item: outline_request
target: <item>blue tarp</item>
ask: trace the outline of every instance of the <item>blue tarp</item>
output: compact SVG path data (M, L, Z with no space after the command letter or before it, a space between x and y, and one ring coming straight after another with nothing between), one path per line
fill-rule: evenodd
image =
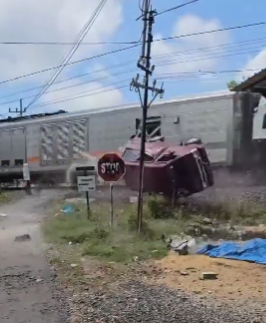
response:
M71 205L65 205L62 210L63 212L69 214L69 213L73 213L75 210L75 208Z
M197 254L201 254L217 258L222 258L238 260L251 262L259 264L266 264L266 240L258 238L257 239L253 239L241 244L236 242L224 242L219 245L212 245L210 244L206 245L197 252Z

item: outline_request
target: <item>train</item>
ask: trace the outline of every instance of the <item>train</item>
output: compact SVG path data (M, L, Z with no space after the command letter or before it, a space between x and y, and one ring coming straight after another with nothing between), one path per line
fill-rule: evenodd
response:
M94 158L94 162L106 151L121 153L121 149L132 135L136 134L141 123L141 109L139 104L103 108L71 113L61 110L55 113L47 113L13 118L9 117L0 121L0 182L4 183L23 178L23 164L28 163L32 182L58 182L63 183L69 180L68 174L74 173L75 166L88 162L88 156ZM211 164L231 166L242 163L250 158L250 148L254 139L266 139L266 126L261 130L260 120L266 112L261 97L247 93L235 93L227 91L180 98L172 100L155 102L149 109L147 124L147 133L151 135L155 130L154 136L164 136L167 142L176 144L194 137L200 138L205 145ZM256 117L256 109L262 112Z

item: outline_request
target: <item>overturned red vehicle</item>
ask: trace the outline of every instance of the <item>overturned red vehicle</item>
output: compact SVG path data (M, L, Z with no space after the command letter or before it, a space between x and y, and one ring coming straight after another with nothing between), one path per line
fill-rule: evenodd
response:
M171 196L177 198L183 196L187 196L202 191L214 184L211 166L205 148L200 139L195 138L191 139L184 143L174 145L165 142L163 137L158 137L146 143L145 153L144 174L144 192L155 193L159 193L169 197ZM126 165L126 173L124 178L127 186L133 190L138 190L139 178L140 138L132 138L123 149L122 157Z

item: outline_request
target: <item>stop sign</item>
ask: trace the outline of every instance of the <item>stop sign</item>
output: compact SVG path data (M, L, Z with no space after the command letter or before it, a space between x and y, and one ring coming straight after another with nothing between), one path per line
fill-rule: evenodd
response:
M123 160L118 154L114 153L106 153L99 159L98 164L98 174L104 181L109 182L115 182L122 178L124 175L126 171L125 164Z

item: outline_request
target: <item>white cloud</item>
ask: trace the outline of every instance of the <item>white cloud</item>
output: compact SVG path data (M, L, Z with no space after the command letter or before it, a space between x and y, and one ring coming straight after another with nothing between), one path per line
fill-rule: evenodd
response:
M192 77L192 72L217 70L218 64L221 60L219 57L218 45L229 42L229 32L222 32L220 33L207 33L202 35L180 38L166 42L155 42L153 45L153 53L160 56L154 58L158 67L157 70L158 74L165 73L181 73L182 77L186 78L186 75ZM179 35L183 35L201 32L205 32L216 29L222 28L221 23L216 19L207 20L195 15L189 14L178 19L173 28L173 36ZM161 38L161 35L156 35L156 38Z
M42 2L33 0L11 0L0 2L0 39L10 41L52 41L71 42L76 40L78 34L85 23L94 11L99 2L94 0L47 0ZM1 78L17 76L17 75L59 64L72 46L21 46L6 45L1 47L0 56L0 60ZM112 36L122 22L122 13L121 0L110 0L97 19L95 23L83 41L96 42L104 41ZM81 46L75 58L86 55L89 56L100 50L99 46ZM108 17L113 18L108 20L108 24L105 23Z
M47 41L74 42L83 26L95 10L101 0L48 0L44 1L28 0L9 0L7 1L0 1L0 40L5 41ZM0 60L1 80L59 65L69 51L72 46L46 46L40 45L36 46L24 45L15 46L11 45L2 45L0 52ZM123 0L109 0L89 32L82 42L100 42L109 41L121 24L123 19L122 10L122 4ZM61 108L65 108L66 104L72 111L74 106L81 107L82 110L86 107L121 103L122 97L120 91L111 91L104 94L90 97L67 103ZM48 73L44 73L30 78L22 79L22 82L14 82L8 83L9 90L12 87L12 92L16 91L18 86L27 88L44 84L55 72L55 70ZM80 47L71 60L77 60L84 57L89 57L105 50L104 45L98 45L86 46L84 45ZM72 95L74 91L66 91L55 92L52 99ZM63 79L71 70L68 68L62 77ZM76 87L75 91L79 92L85 89ZM46 100L53 94L48 94L42 101ZM94 86L90 84L86 87L90 89ZM84 69L88 69L88 64ZM72 71L76 66L72 66ZM96 86L100 87L101 83ZM93 70L93 66L89 68Z
M266 65L266 47L265 47L254 57L249 59L245 65L243 69L245 71L239 75L237 79L240 81L242 81L242 80L250 77L261 70L262 69L264 69Z

